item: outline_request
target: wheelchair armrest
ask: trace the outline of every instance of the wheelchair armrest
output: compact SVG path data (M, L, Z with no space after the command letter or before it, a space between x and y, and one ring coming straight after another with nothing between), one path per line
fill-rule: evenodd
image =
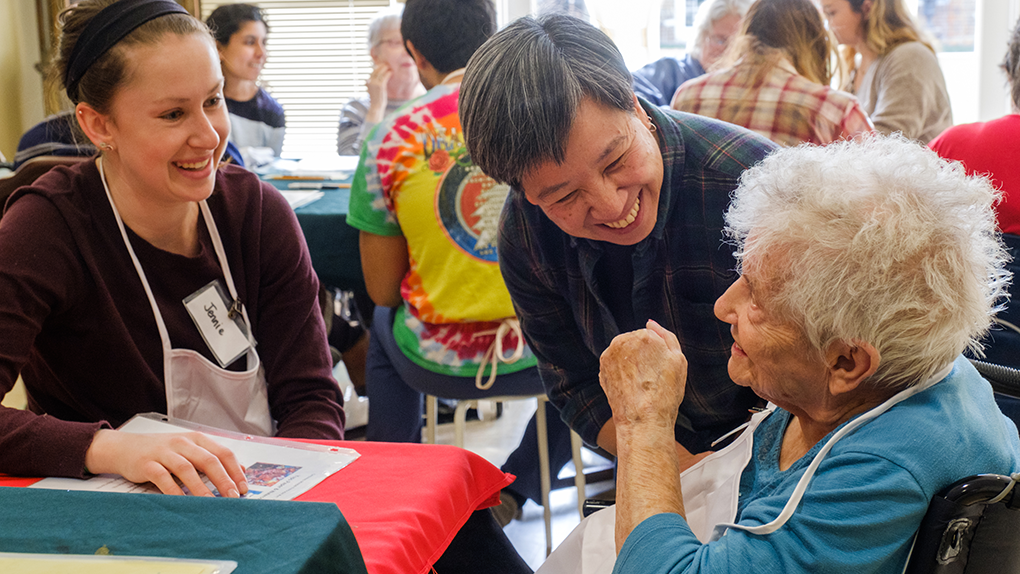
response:
M596 512L614 505L616 498L612 499L589 498L584 501L582 511L583 516L587 517Z

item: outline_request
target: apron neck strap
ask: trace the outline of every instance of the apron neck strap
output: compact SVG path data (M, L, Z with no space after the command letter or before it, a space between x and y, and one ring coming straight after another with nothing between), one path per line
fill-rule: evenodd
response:
M929 388L945 378L951 372L954 363L950 362L927 380L917 385L912 386L900 391L881 404L847 423L831 437L815 456L800 479L792 495L777 518L771 522L757 526L747 526L736 524L723 524L722 527L740 529L753 534L762 535L770 534L783 526L794 513L818 467L837 442L863 425L884 413L897 404Z
M108 200L125 245L139 277L151 307L160 336L165 356L172 350L171 343L167 329L145 273L126 232L126 227L112 197L105 174L101 156L96 161L101 180ZM209 232L212 243L228 289L232 298L236 301L238 296L218 230L206 201L202 200L199 204L200 210ZM243 304L241 308L245 322L249 326L248 331L249 340L254 341L250 322ZM168 361L164 361L164 380L169 381Z
M167 354L172 349L168 332L144 271L127 235L125 226L111 194L105 174L102 157L96 159L97 166L104 189L123 240L141 282L150 304L160 336L164 353ZM165 365L164 374L165 380L169 381L169 373Z
M247 314L246 306L239 302L237 291L225 253L217 226L206 200L202 200L199 205L203 218L205 222L226 283L230 295L233 300L232 304L241 304L240 309L246 325L248 325L248 337L253 347L255 343L252 331L252 326Z

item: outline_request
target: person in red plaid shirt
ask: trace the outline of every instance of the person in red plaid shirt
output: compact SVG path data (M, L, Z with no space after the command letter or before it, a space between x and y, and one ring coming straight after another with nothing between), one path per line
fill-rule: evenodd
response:
M759 0L750 9L743 23L741 32L725 59L734 63L720 70L687 82L678 89L672 101L672 108L718 119L750 129L781 145L789 146L805 143L823 144L873 131L872 123L854 96L829 87L835 53L835 41L825 28L820 12L810 0Z

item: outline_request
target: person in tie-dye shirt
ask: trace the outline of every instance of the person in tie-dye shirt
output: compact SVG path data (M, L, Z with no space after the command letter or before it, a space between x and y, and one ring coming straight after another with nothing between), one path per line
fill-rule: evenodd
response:
M348 223L359 229L362 265L369 294L377 302L365 374L370 406L367 439L395 442L419 442L423 393L457 399L544 393L535 357L525 343L498 265L496 239L499 215L510 188L494 181L473 164L466 148L458 114L458 97L463 69L471 55L496 29L493 6L489 0L452 3L448 0L419 0L407 4L401 26L406 47L419 68L421 80L429 91L386 118L366 139L352 188ZM503 469L519 476L514 488L518 507L527 498L540 499L534 419L522 443ZM556 470L570 459L569 431L553 408L548 413L551 463ZM449 16L454 9L459 17L452 25Z

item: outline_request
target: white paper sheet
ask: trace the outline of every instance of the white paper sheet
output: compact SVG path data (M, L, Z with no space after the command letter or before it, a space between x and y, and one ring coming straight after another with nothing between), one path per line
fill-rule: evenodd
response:
M281 190L280 192L293 210L313 202L323 197L324 193L318 190Z
M356 170L359 160L359 156L339 156L334 153L324 153L303 158L299 161L277 158L269 164L251 168L265 179L290 178L329 180L343 180L349 177Z
M133 433L160 433L201 432L230 449L245 468L249 491L244 498L283 500L291 500L306 492L326 478L356 460L361 455L352 449L289 441L230 432L181 421L169 422L164 415L150 413L137 415L120 427L119 431ZM31 488L130 493L160 493L152 483L136 484L114 474L103 474L85 480L66 478L46 478L30 486ZM209 480L204 479L207 486L217 494Z

